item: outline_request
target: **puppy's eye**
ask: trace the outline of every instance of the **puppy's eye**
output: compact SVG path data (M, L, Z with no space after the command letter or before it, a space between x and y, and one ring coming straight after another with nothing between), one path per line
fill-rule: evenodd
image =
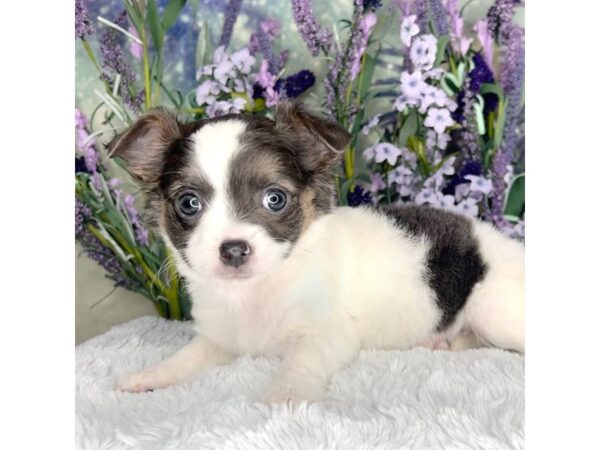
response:
M271 188L266 190L263 199L263 206L270 211L274 212L278 212L282 210L286 206L287 202L287 197L286 193L282 190L278 188Z
M188 192L181 195L176 199L175 206L177 213L183 218L190 218L194 216L201 211L202 207L201 203L197 195L193 193Z

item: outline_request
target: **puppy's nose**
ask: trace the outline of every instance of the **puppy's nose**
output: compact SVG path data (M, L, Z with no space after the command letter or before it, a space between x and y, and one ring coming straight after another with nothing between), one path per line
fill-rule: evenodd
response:
M236 268L244 264L247 260L251 252L251 249L247 241L239 240L230 240L222 243L219 249L220 253L220 258L223 262L225 264Z

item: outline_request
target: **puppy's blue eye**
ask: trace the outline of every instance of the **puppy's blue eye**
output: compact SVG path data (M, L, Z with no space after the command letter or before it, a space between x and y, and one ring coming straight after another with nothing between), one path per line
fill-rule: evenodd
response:
M177 213L184 218L188 218L192 217L198 213L202 208L201 203L197 195L187 192L178 197L175 204Z
M266 190L263 198L263 206L270 211L274 212L278 212L282 210L286 206L287 202L287 196L283 190L276 188L271 188Z

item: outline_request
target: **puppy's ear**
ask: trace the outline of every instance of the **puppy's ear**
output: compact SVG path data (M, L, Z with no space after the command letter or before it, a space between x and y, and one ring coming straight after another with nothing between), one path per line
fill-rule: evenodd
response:
M166 152L170 145L182 137L181 125L174 114L163 108L155 108L142 116L124 133L115 137L108 145L109 157L119 156L127 163L128 170L132 176L141 182L147 184L156 180L163 163Z
M344 150L351 140L351 135L336 122L322 118L307 112L299 102L285 101L279 104L276 112L275 125L277 132L297 151L297 155L301 164L306 170L314 172L328 169L342 160Z

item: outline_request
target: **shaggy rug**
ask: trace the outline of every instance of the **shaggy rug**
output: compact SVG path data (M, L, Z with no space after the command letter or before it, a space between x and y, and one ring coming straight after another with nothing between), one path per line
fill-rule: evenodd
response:
M158 318L144 317L113 328L107 333L80 344L76 349L76 441L79 449L275 449L279 450L338 449L510 449L524 448L524 358L517 354L494 349L480 349L461 352L435 351L419 348L408 351L363 351L353 364L333 377L326 399L322 402L292 410L282 405L269 406L256 401L278 368L280 362L275 359L243 357L227 366L210 369L185 384L141 394L115 392L113 388L117 376L141 368L165 358L188 341L192 335L189 323L171 322Z

